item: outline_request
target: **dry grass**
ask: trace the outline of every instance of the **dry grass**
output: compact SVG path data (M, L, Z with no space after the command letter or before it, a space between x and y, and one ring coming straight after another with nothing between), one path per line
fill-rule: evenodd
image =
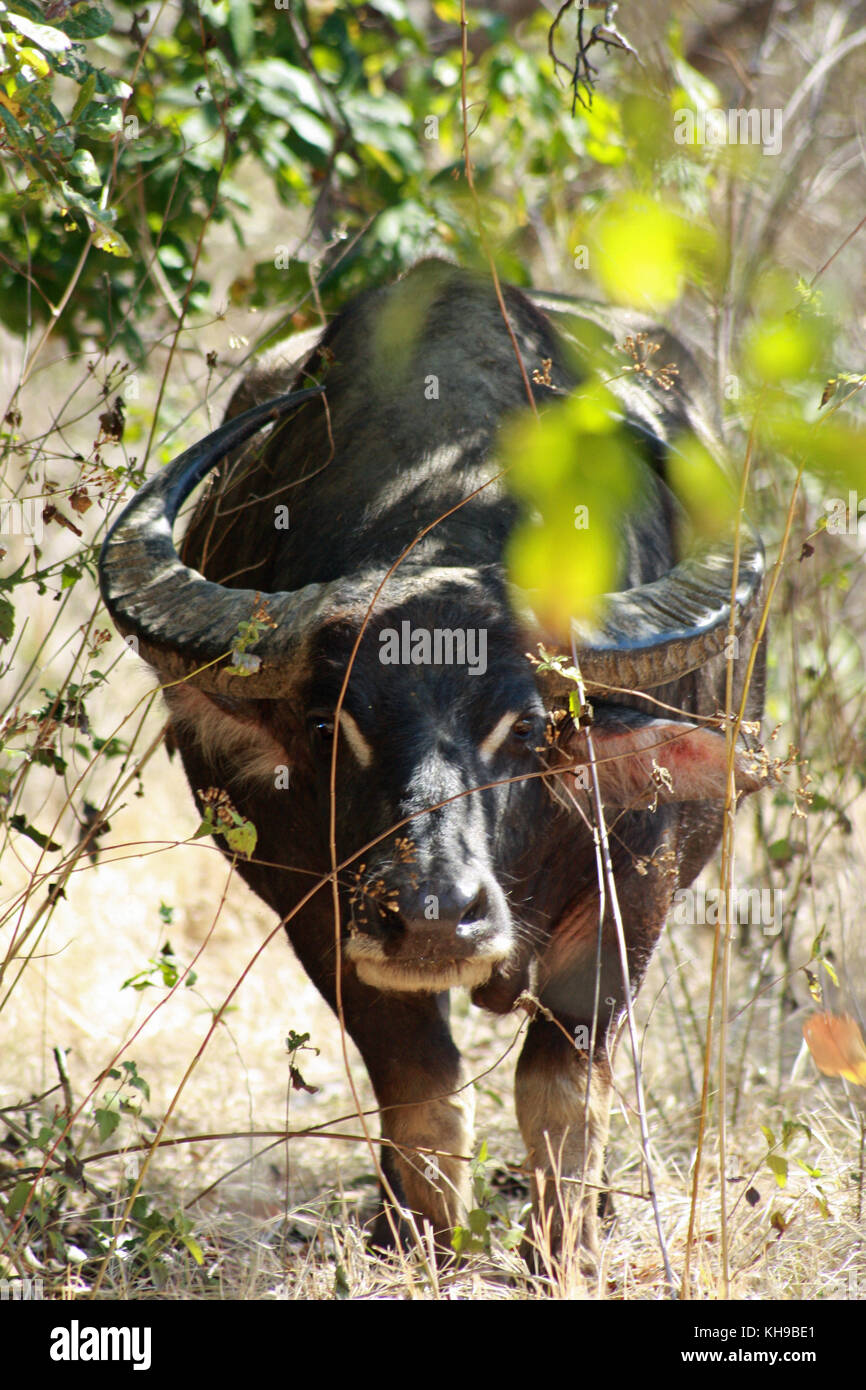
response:
M196 1140L160 1151L144 1183L154 1207L169 1215L184 1208L203 1254L201 1268L178 1241L157 1258L112 1260L102 1294L111 1297L334 1298L525 1298L580 1295L579 1285L530 1279L517 1257L498 1247L438 1276L417 1254L383 1257L365 1248L361 1226L373 1209L372 1160L363 1142L309 1136L285 1141L244 1137L247 1133L322 1126L357 1135L335 1021L279 936L247 976L174 1114L166 1137L225 1134L239 1137ZM114 849L99 866L74 875L45 940L6 1007L2 1105L12 1105L56 1082L51 1047L64 1047L74 1099L78 1102L164 991L121 989L169 937L181 965L210 937L196 965L197 986L167 996L141 1035L124 1051L151 1085L145 1113L161 1117L219 1005L274 922L235 876L212 930L229 868L206 840L140 855L158 826L181 837L197 824L181 773L160 751L144 774L145 795L111 818ZM735 956L732 996L739 1003L727 1035L731 1089L728 1157L732 1296L739 1298L847 1298L866 1287L866 1254L863 1249L861 1123L864 1117L839 1080L821 1080L809 1058L797 1065L804 1005L791 1010L781 1001L777 965L763 961L761 940ZM655 1177L673 1268L681 1272L689 1210L689 1194L711 939L710 928L673 928L654 961L639 1001ZM597 1294L614 1299L653 1299L665 1294L662 1264L640 1167L630 1061L623 1046L619 1053L618 1094L607 1166L617 1216L607 1231ZM518 1020L492 1018L457 1000L455 1030L476 1075L508 1055L478 1086L478 1131L503 1167L523 1159L510 1102ZM719 1279L717 1158L709 1153L701 1209L693 1295L713 1298ZM94 1265L74 1262L92 1250L70 1211L67 1268L36 1241L22 1268L48 1270L52 1288L90 1288ZM785 1119L809 1124L791 1143L791 1153L821 1173L814 1178L792 1163L784 1190L766 1167L765 1125L778 1135ZM139 1171L140 1154L87 1166L88 1177L119 1202L123 1180ZM290 1089L284 1039L289 1030L308 1034L318 1052L300 1053L297 1062L316 1095ZM827 855L820 871L838 873L845 902L855 903L864 889L852 866ZM792 942L792 960L806 962L815 925L807 921ZM78 1124L79 1155L115 1146ZM373 1102L362 1064L353 1054L353 1076L366 1106ZM512 1221L520 1219L523 1198L512 1190L507 1199ZM146 1136L139 1126L124 1122L116 1138ZM176 909L169 928L159 920L161 902ZM862 848L862 819L853 834ZM39 1108L50 1114L56 1095Z

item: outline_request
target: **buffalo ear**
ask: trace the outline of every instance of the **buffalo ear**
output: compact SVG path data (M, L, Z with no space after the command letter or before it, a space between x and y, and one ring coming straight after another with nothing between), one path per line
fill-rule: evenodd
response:
M263 711L267 702L206 693L186 683L170 686L164 693L171 717L171 735L174 745L181 747L192 739L207 763L231 768L233 777L243 781L275 784L275 778L280 768L288 768L287 751L271 729Z
M705 727L670 719L648 717L629 709L620 716L608 709L602 721L592 726L591 735L603 804L610 806L630 806L660 802L670 803L725 799L727 773L727 752L725 736ZM733 760L736 792L746 794L757 790L771 780L766 755L738 749ZM573 778L577 788L586 791L592 788L587 764L589 753L586 732L578 729L562 748L577 767L564 774L567 783Z

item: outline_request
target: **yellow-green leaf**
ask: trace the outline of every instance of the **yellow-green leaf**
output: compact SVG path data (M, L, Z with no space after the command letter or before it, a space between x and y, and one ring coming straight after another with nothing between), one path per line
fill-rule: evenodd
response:
M244 821L237 825L225 830L225 839L230 848L237 853L242 854L250 858L255 851L257 840L257 832L253 823L249 821Z
M677 439L667 458L668 475L674 491L687 510L692 525L701 536L710 537L729 531L736 514L736 500L729 483L720 467L697 437L690 434Z
M680 294L685 272L685 223L648 197L632 195L616 199L602 210L591 229L590 259L608 296L613 300L639 308L662 309L674 303Z
M788 1166L788 1161L784 1157L777 1155L768 1155L766 1161L767 1165L775 1177L777 1184L780 1188L785 1188L787 1184Z

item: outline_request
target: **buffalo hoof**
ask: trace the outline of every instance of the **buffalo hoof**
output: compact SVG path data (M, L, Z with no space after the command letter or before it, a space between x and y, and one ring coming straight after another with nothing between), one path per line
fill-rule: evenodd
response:
M390 1254L398 1250L408 1254L421 1248L426 1256L430 1247L428 1233L430 1225L417 1215L410 1217L395 1210L391 1204L383 1201L372 1221L367 1242L368 1249L373 1253ZM436 1257L436 1264L440 1268L459 1259L451 1245L451 1231L433 1232L433 1241Z

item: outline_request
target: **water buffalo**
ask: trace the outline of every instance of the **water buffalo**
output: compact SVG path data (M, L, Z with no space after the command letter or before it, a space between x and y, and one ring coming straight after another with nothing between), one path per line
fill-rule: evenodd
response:
M466 985L476 1005L506 1013L527 990L537 999L516 1071L516 1106L540 1208L557 1244L566 1214L585 1253L593 1252L611 1088L609 1040L623 1014L624 986L610 895L601 882L592 832L594 797L585 764L592 758L611 827L610 847L633 990L640 982L675 891L691 882L719 844L727 763L725 737L709 719L723 706L732 585L736 581L734 626L747 652L762 584L762 546L744 530L736 563L730 538L681 553L682 509L664 480L674 442L686 427L707 435L691 360L668 338L658 360L679 366L666 379L619 356L611 373L622 427L639 462L640 487L620 520L620 583L593 622L554 636L573 648L592 696L591 726L569 712L567 679L537 672L529 657L542 635L528 595L509 588L502 555L522 508L501 476L495 444L504 419L527 407L530 388L541 412L581 388L584 339L607 327L613 343L629 326L612 311L506 288L503 309L488 281L439 261L423 261L394 285L361 295L333 320L301 370L278 361L251 373L236 392L224 424L152 479L129 505L105 542L99 574L106 607L165 684L174 735L193 791L219 787L259 832L255 856L238 867L255 892L283 918L304 968L347 1027L364 1058L381 1110L383 1173L398 1203L427 1220L444 1243L468 1196L472 1093L449 1029L447 990ZM171 528L182 502L211 469L217 468L177 554ZM735 759L738 790L757 788L763 776L745 748ZM548 1175L558 1166L585 1182L557 1185ZM760 709L759 677L748 700L750 718ZM734 700L741 692L742 661L734 663ZM268 436L241 447L270 422Z

